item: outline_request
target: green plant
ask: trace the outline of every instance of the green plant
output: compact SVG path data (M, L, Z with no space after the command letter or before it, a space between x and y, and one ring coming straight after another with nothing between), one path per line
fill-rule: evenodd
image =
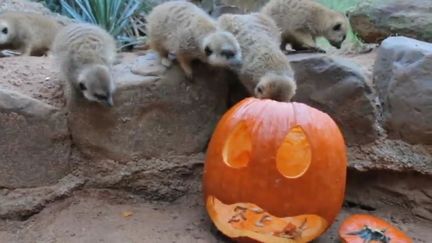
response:
M148 12L151 7L148 3L148 1L132 0L35 0L42 3L53 12L60 13L81 22L86 22L98 25L105 29L116 38L119 44L119 48L121 49L128 46L132 46L137 44L141 44L145 42L145 27L144 14Z
M63 12L70 17L79 21L92 23L100 26L105 29L117 39L123 47L126 44L131 44L136 42L137 36L131 36L131 32L128 33L128 29L132 28L132 20L133 15L143 8L141 2L137 0L77 0L73 1L67 0L62 0L60 1Z

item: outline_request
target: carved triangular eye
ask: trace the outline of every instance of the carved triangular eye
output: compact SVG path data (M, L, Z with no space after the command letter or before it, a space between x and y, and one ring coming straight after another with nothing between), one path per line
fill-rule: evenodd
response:
M276 160L276 166L278 170L281 174L287 178L293 179L300 177L305 174L310 166L312 159L312 154L310 144L304 131L301 127L297 126L292 128L277 151Z
M249 162L251 157L252 145L251 136L248 128L245 122L239 122L233 130L225 142L222 153L223 153L223 161L229 166L235 168L242 168L247 166Z

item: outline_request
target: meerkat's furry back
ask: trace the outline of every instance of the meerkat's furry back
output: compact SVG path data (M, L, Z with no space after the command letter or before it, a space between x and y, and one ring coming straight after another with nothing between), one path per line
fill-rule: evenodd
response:
M64 79L80 94L91 101L95 101L109 105L112 105L112 96L115 89L115 86L111 76L111 68L116 57L116 46L114 38L100 27L89 24L81 23L79 24L72 24L64 28L57 36L53 44L53 49L54 57L60 68L60 72Z
M8 49L17 51L23 55L31 55L40 56L46 54L50 48L55 37L58 32L63 26L52 17L33 13L12 11L8 11L0 13L0 49Z
M236 39L231 33L224 31L220 31L217 27L215 20L210 17L207 13L190 2L182 1L169 1L155 7L147 17L147 27L149 38L151 48L159 53L163 65L169 66L172 64L168 58L169 53L174 53L181 66L187 75L191 77L192 73L190 64L193 59L198 59L212 65L223 66L238 65L241 60L241 54L239 45Z
M289 101L295 93L296 85L290 65L286 57L279 48L280 32L273 20L264 15L257 13L245 15L225 14L218 18L218 25L223 29L229 31L234 34L241 46L243 58L243 64L239 72L240 79L250 93L260 98L268 98L283 101Z
M295 50L309 50L323 51L316 47L315 41L317 37L324 37L335 47L340 48L342 43L345 39L347 31L349 27L349 22L345 15L330 9L315 1L309 0L270 0L261 10L262 13L272 18L276 23L282 32L282 37L281 48L285 49L286 44L290 43Z

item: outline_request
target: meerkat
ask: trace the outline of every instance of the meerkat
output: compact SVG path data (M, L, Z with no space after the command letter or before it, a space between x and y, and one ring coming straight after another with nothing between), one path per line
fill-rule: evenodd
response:
M296 90L296 83L293 77L293 73L288 60L284 54L279 48L280 33L274 21L262 14L257 13L245 15L226 14L219 17L218 24L221 28L234 34L240 44L243 57L243 64L237 72L240 80L249 92L258 98L265 99L271 99L279 101L290 101L295 94Z
M81 96L90 101L98 102L107 106L113 106L113 94L115 90L115 84L112 77L111 70L113 64L116 59L116 44L114 38L103 29L95 25L83 23L69 25L60 31L56 37L53 44L53 51L54 57L60 68L60 73L72 88L72 92Z
M192 3L184 1L171 1L156 6L147 17L147 25L150 47L157 52L158 52L161 58L161 64L168 67L172 64L169 58L170 53L175 54L177 60L187 77L192 78L192 73L191 62L196 59L200 60L214 66L225 67L234 67L241 64L241 50L238 42L232 33L218 29L216 21L210 17L207 13Z
M33 13L23 12L8 11L0 14L0 50L13 50L24 56L40 56L44 55L48 52L53 41L57 33L63 26L51 17Z
M270 0L261 10L262 13L272 18L281 30L282 34L281 49L285 51L287 43L291 44L292 48L297 51L305 51L326 52L316 46L316 37L324 37L329 41L331 45L339 49L346 37L349 26L349 22L346 16L339 12L330 9L317 2L310 0Z

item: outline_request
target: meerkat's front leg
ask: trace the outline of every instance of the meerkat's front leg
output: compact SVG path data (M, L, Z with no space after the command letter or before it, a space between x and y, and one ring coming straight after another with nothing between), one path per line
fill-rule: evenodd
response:
M150 47L158 53L160 58L160 63L167 68L168 68L172 65L172 61L169 58L169 51L167 50L163 47L156 43L150 43Z
M160 52L161 64L167 68L168 68L172 66L172 61L169 57L169 52L166 50Z
M286 38L282 38L280 46L280 48L284 53L286 51L286 47L288 43L288 40Z
M31 56L32 48L32 46L31 45L27 45L23 47L18 51L22 53L20 54L23 56Z
M192 80L193 76L193 72L192 70L191 63L192 59L188 56L184 54L180 54L180 53L176 55L176 58L184 72L186 76L189 80Z
M314 52L325 53L325 51L317 47L314 39L309 33L305 33L300 31L298 31L294 33L295 39L292 44L293 49L294 49L298 52Z

